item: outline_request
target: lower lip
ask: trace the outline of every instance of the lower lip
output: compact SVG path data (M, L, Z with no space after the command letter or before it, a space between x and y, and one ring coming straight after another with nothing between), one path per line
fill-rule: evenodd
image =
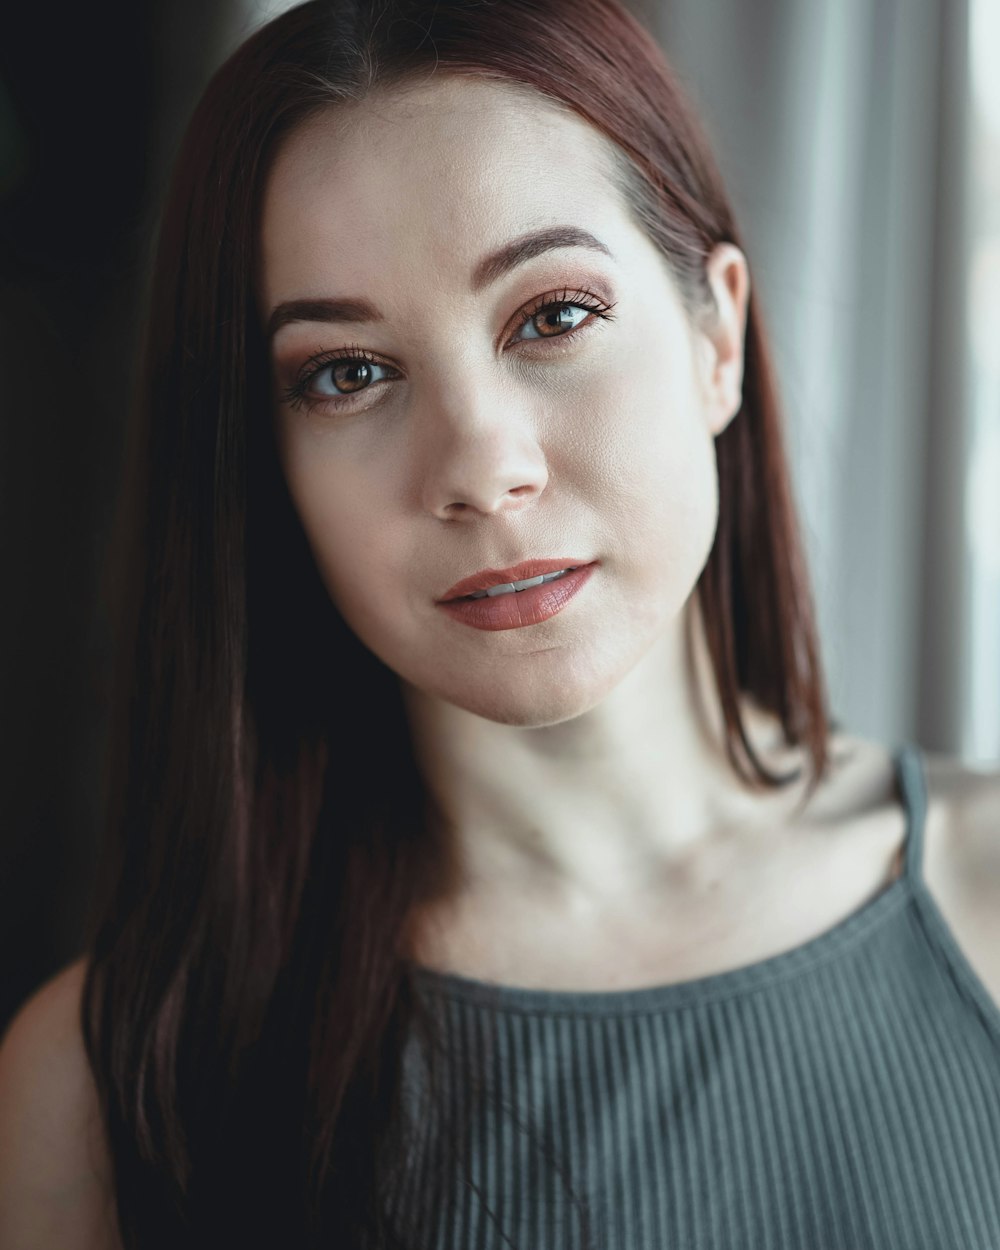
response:
M439 607L455 619L474 628L490 631L513 629L537 624L555 615L583 586L594 570L595 564L580 567L558 579L523 591L471 600L462 599L439 603Z

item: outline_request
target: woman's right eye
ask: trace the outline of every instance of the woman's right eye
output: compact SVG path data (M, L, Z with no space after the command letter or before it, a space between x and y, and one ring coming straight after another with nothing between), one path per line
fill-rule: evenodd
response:
M317 370L310 379L310 383L317 393L326 397L354 393L365 388L374 381L382 380L375 376L375 370L387 368L377 363L357 358L345 358L344 360ZM320 380L326 376L329 390Z
M390 366L380 363L363 350L350 353L328 353L306 362L297 379L285 392L284 399L293 407L321 405L340 407L349 404L352 396L370 388L372 384L398 375ZM377 376L381 369L388 377Z

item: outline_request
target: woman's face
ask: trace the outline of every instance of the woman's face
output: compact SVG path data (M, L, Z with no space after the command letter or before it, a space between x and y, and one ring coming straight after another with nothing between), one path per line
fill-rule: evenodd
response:
M590 710L678 620L709 554L718 514L714 436L738 408L742 357L720 363L708 337L691 328L662 257L635 223L610 180L606 140L583 121L519 87L445 75L410 90L327 111L294 132L277 153L263 201L259 305L271 337L277 443L288 486L325 585L345 621L372 652L416 689L503 724L550 725ZM485 568L506 568L530 559L591 566L590 574L557 612L537 621L520 595L487 598L513 627L475 628L438 604L456 583ZM483 262L538 231L552 231L548 243Z

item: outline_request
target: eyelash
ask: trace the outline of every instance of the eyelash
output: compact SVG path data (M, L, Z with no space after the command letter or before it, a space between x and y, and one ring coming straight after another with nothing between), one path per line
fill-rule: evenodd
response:
M355 397L363 395L374 383L352 394L310 398L308 388L313 379L331 366L367 363L392 368L358 345L352 345L332 352L319 353L304 362L294 383L283 391L283 400L294 409L324 407L336 409L352 407ZM583 290L573 291L562 290L548 293L538 299L528 308L514 329L515 334L542 312L569 306L581 308L603 320L615 320L612 312L616 303L607 303L591 292ZM547 337L553 342L564 343L593 327L593 321L586 320L564 333L530 340L533 344L541 342Z

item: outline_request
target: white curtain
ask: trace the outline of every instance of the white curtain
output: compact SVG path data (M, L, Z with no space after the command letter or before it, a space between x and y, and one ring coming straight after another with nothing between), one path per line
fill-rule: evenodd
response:
M977 376L968 312L973 251L969 0L633 0L633 9L655 33L705 119L741 222L775 345L796 488L804 523L835 710L852 731L892 743L906 737L977 763L1000 759L1000 527L996 413L982 412L983 361Z

